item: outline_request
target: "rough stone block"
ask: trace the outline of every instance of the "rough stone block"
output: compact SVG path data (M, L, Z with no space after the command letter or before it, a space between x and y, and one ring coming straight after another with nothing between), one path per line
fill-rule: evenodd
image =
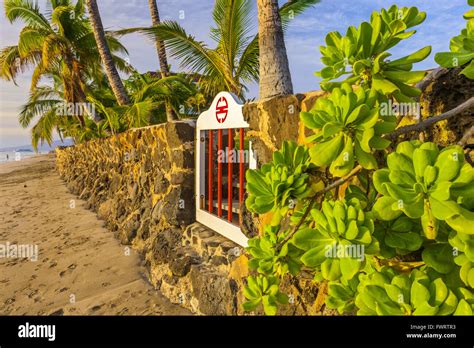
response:
M170 122L166 124L165 129L167 142L171 148L175 148L182 145L183 143L192 142L194 141L195 129L195 121L177 121L175 122Z
M234 302L236 289L232 280L229 280L227 275L217 272L213 269L203 265L191 266L190 274L192 286L192 291L199 303L199 311L206 315L227 315L236 313L236 303Z

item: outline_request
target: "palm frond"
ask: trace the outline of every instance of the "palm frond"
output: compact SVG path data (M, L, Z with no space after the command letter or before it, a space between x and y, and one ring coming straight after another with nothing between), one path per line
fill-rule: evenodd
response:
M226 60L226 64L229 70L233 71L236 64L236 58L243 50L248 39L250 33L254 28L251 15L252 7L252 2L247 0L216 0L213 12L213 18L217 26L211 30L213 39L218 43L218 50L223 54Z
M281 19L283 29L285 30L288 26L292 19L296 18L297 16L301 14L309 8L313 7L315 5L321 1L319 0L290 0L281 6L279 11Z
M48 70L53 60L58 58L60 59L64 59L64 57L60 55L62 50L67 49L67 43L65 39L61 36L53 33L45 37L43 41L42 50L42 63L44 70Z
M63 102L62 99L44 99L40 100L30 101L23 105L18 118L20 124L23 128L27 128L35 117L41 116L50 111L56 109L57 105Z
M235 74L236 78L239 78L245 81L257 81L259 76L259 49L258 36L255 36L251 42L247 45L240 58L236 73Z
M44 30L40 28L28 27L28 26L23 28L19 35L18 48L19 53L21 57L25 57L29 55L35 51L40 52L42 49L42 44L44 39L50 32Z
M33 3L32 1L26 0L5 0L4 5L5 10L5 14L8 20L12 23L18 20L22 20L29 26L38 28L42 28L46 30L51 30L51 27L48 21L41 13L37 2Z
M74 6L70 5L59 5L61 6L56 6L53 10L51 14L51 22L58 27L59 32L62 36L63 35L68 32L69 26L71 22L71 16L74 12Z
M212 70L218 70L223 66L217 63L215 57L212 56L212 52L203 41L198 41L192 36L187 34L185 30L177 22L171 21L165 21L159 25L151 27L130 28L113 32L118 35L123 35L137 32L143 34L154 41L158 38L164 41L168 51L175 59L180 60L180 64L182 68L197 72L202 72Z
M74 10L74 11L76 17L80 17L84 15L85 13L85 9L84 0L77 0Z
M56 115L55 110L51 110L41 116L37 123L32 127L31 133L32 141L32 145L35 151L37 151L39 142L43 143L46 142L51 145L53 138L53 132L55 128L57 115Z
M125 117L128 121L130 127L141 127L149 125L150 119L153 112L159 104L159 103L148 100L140 102L134 103L129 107L125 113Z

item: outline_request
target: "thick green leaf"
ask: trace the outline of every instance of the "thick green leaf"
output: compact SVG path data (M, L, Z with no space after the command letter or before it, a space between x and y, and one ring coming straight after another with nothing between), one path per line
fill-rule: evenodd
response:
M425 303L429 301L430 295L430 293L428 289L418 281L416 280L412 283L410 295L411 301L411 302L415 308L421 306Z
M361 262L360 260L348 257L346 257L340 259L340 267L342 275L345 279L352 279L359 271L361 267Z
M394 232L388 231L385 240L386 244L391 247L401 249L413 251L418 250L421 246L423 241L421 237L418 233L412 232Z
M423 250L422 255L423 261L430 267L431 267L440 273L445 274L451 272L454 266L453 251L452 247L446 243L435 244L429 245Z
M464 153L461 147L457 145L453 146L450 146L444 149L440 153L436 161L435 166L438 171L438 175L437 182L449 181L455 178L459 173L464 163Z
M440 66L448 68L459 67L474 59L474 53L446 52L440 52L435 55L435 60Z
M455 312L454 311L454 315L467 315L471 316L473 315L473 311L471 306L466 300L462 299L459 302Z
M340 260L338 259L328 259L322 263L321 268L322 274L325 279L333 281L339 279L341 276L340 264Z
M330 165L339 154L343 146L343 139L342 135L338 135L333 138L325 142L316 145L312 147L309 151L311 157L311 161L318 166L326 166Z
M373 210L375 214L376 218L387 221L395 219L402 214L402 210L393 210L392 205L397 201L389 196L384 196L379 198L378 198L376 202L373 207Z
M393 83L389 80L382 77L383 76L375 75L373 78L372 83L372 87L376 90L385 95L390 95L399 90L399 88Z
M416 63L420 61L425 59L431 52L431 46L427 46L405 57L395 60L394 60L387 64L392 67L403 65Z
M436 314L438 311L438 306L431 306L428 302L424 302L424 303L418 306L417 307L413 313L413 315L417 316L420 315L427 316L431 316L436 315Z
M442 280L441 278L436 278L430 285L430 289L431 297L434 298L434 305L438 306L442 305L448 296L448 289L446 285Z

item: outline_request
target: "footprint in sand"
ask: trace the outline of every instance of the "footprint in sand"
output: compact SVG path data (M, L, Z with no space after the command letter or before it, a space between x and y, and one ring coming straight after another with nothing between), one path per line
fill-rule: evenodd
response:
M39 291L36 289L30 289L31 291L26 295L30 298L33 298Z
M97 305L93 307L92 306L91 311L93 311L94 312L100 310L102 306L103 305Z
M59 309L53 312L49 313L50 316L60 316L64 315L64 311L61 307L61 309Z
M65 274L70 273L78 266L76 264L72 264L68 266L68 269L63 271L59 273L60 277L63 277Z

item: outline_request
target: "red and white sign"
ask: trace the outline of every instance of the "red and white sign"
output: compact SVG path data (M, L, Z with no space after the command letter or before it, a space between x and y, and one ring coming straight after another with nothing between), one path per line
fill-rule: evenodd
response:
M221 96L218 100L216 106L215 111L216 109L216 118L219 123L223 123L226 119L228 114L228 104L227 100L225 96Z
M202 130L217 129L242 128L248 127L248 123L244 119L242 111L243 106L237 96L231 93L225 92L221 92L216 95L208 110L204 111L199 117L197 121L197 128Z

